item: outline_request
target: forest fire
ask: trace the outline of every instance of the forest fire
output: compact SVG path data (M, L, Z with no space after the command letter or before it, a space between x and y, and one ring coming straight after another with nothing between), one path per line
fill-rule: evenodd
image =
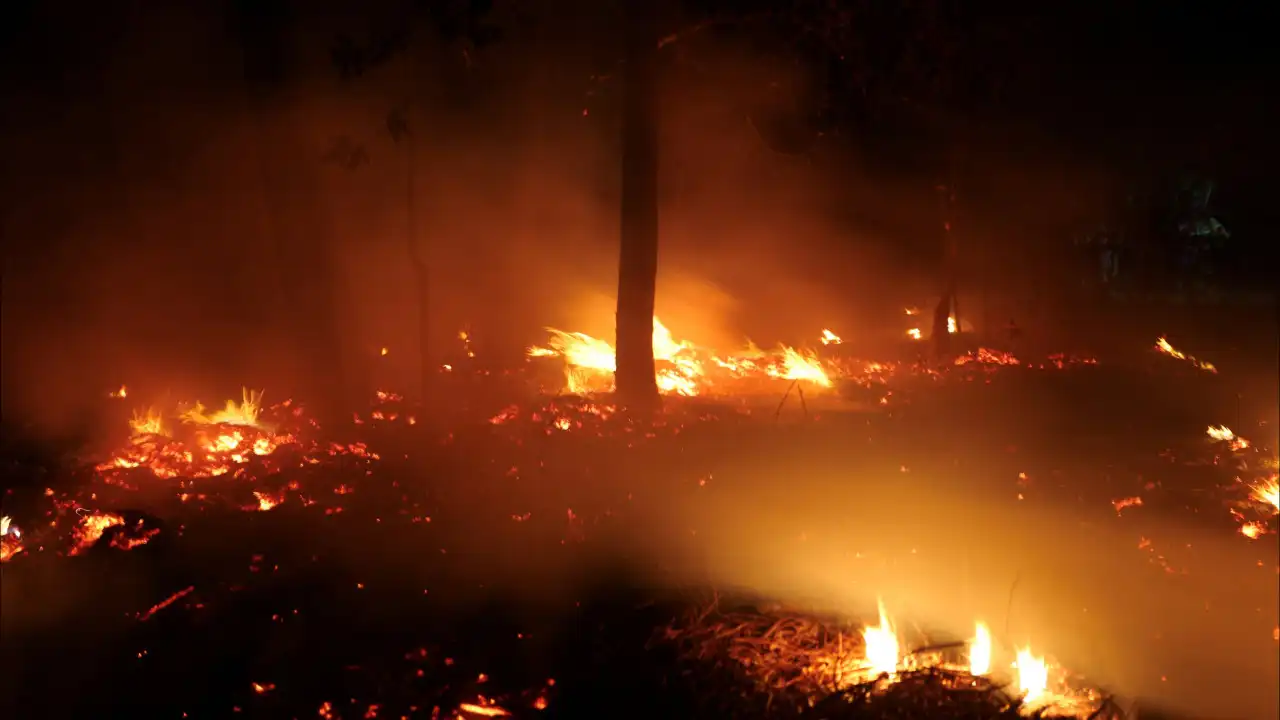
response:
M1026 363L1000 349L976 348L941 366L867 362L785 345L769 352L752 345L736 353L719 353L679 340L655 318L654 347L662 391L672 397L660 417L644 427L631 426L601 394L612 388L615 359L613 345L589 335L552 329L547 345L527 349L529 358L554 358L564 363L564 389L571 394L482 407L437 437L438 424L416 422L425 410L396 393L380 391L343 432L360 432L371 444L325 440L331 434L290 400L266 406L261 392L249 392L212 409L196 403L138 410L127 420L128 438L92 465L92 484L71 494L45 493L54 505L45 521L19 513L23 531L7 516L0 523L0 561L42 554L91 560L96 547L111 555L149 545L151 549L123 557L136 558L168 543L150 541L164 532L149 517L123 510L122 497L163 497L159 502L138 500L176 512L230 511L250 523L294 522L300 513L327 518L360 514L370 495L385 493L394 505L378 509L378 519L400 515L409 525L428 526L438 509L418 504L424 489L382 478L382 443L402 432L405 446L457 447L463 437L483 438L487 445L469 445L455 452L496 466L504 479L498 505L522 475L543 472L551 446L565 444L565 457L578 457L582 448L616 444L630 448L674 437L698 423L754 422L743 404L704 402L793 385L821 391L846 382L923 382L926 387L1036 369L1097 365L1095 360L1056 355L1043 364ZM940 644L895 622L881 603L874 623L855 625L769 611L730 613L701 611L698 621L671 627L666 637L700 662L728 656L770 697L791 697L806 707L828 702L902 703L907 695L940 704L981 696L990 708L1009 714L1050 717L1119 717L1106 696L1047 659L1040 647L1014 647L1007 637L996 637L984 622L974 622L972 638ZM1270 533L1269 519L1279 512L1276 476L1240 479L1249 496L1234 495L1240 533L1251 539ZM458 717L521 717L522 709L547 707L546 687L526 697L484 692L451 703ZM1226 426L1209 426L1198 447L1242 461L1257 449ZM579 505L557 512L564 544L577 545L588 538ZM183 589L138 618L207 602L186 582ZM509 524L526 528L538 514L513 506ZM253 690L265 700L276 697L277 677ZM844 340L825 329L815 344L831 348ZM1145 506L1139 497L1111 503L1115 509ZM257 574L272 566L256 555L250 571ZM327 704L329 716L339 717L338 705Z
M693 396L744 392L743 380L780 380L806 383L815 388L831 388L833 364L822 360L815 351L781 345L774 351L764 351L752 345L740 352L721 355L675 339L658 318L654 318L654 356L658 366L656 379L660 392L671 395ZM585 334L546 328L553 335L547 345L528 348L529 357L561 357L565 363L565 391L574 394L611 391L617 356L614 347L606 341ZM824 329L819 339L823 346L840 345L843 340L829 329Z

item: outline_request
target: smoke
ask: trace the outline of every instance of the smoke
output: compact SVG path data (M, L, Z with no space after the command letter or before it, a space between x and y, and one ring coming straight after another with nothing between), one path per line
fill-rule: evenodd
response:
M15 239L4 282L4 415L56 429L76 426L104 391L127 383L143 396L232 396L242 384L339 404L379 386L414 389L419 375L422 295L413 266L419 258L431 269L427 296L430 362L446 362L460 351L456 334L467 330L478 355L496 364L513 364L549 325L611 338L617 272L619 75L612 41L606 11L571 24L541 20L480 49L427 37L414 46L415 72L402 54L343 81L328 53L338 35L371 38L390 15L354 10L296 18L285 39L287 82L261 95L244 78L244 51L220 4L210 3L141 14L101 8L98 29L76 38L79 53L46 58L67 77L59 92L36 94L13 115L5 185L15 210L6 214L6 236ZM783 51L765 55L733 36L707 33L664 49L661 100L661 248L657 311L677 337L716 347L803 342L828 327L874 351L899 339L902 306L931 304L941 285L942 236L932 173L871 161L905 145L878 132L817 132L822 77ZM971 175L996 178L966 205L967 284L988 283L993 297L1029 289L1028 268L1045 255L1022 235L1039 234L1048 245L1066 205L1053 199L1082 184L1061 167L1045 167L1029 141L1015 153L974 145ZM411 139L391 133L393 111L404 106Z

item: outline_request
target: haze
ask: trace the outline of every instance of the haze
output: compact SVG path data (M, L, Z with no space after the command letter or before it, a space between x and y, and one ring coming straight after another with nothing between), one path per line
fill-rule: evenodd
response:
M31 9L45 30L10 42L5 82L22 98L4 116L3 416L46 437L103 431L95 409L106 391L127 383L143 404L164 395L217 401L245 385L318 404L340 404L384 387L418 393L420 304L410 258L409 212L417 225L416 250L430 265L430 362L444 364L460 352L456 333L468 330L480 362L510 367L552 326L612 339L617 266L619 175L616 22L609 7L553 2L517 22L514 5L495 9L507 35L485 48L438 39L420 45L415 83L415 195L408 202L406 144L390 137L387 116L405 100L410 76L403 55L344 80L331 62L332 38L375 36L397 17L395 4L324 2L290 33L287 78L279 92L257 96L243 77L243 53L221 3L145 4L135 1L81 7L50 2ZM976 616L1001 629L1014 579L1018 577L1009 635L1052 647L1059 658L1125 691L1196 711L1275 716L1277 580L1239 546L1205 531L1178 527L1176 538L1199 549L1194 589L1174 594L1132 576L1142 561L1109 556L1111 529L1081 526L1071 513L1020 514L972 499L970 487L993 487L975 452L949 473L936 458L929 473L859 465L841 438L829 438L812 457L783 448L737 476L742 492L711 504L650 510L652 523L697 529L699 541L658 547L628 536L622 549L693 575L692 565L724 584L859 613L882 596L893 610L960 634ZM656 315L680 338L717 348L809 342L830 327L870 358L899 344L902 307L936 302L943 257L935 178L949 163L937 142L795 131L798 148L778 139L810 112L817 81L803 64L726 32L707 32L679 42L663 61L661 91L661 254ZM1084 153L1057 130L992 110L966 116L964 164L978 181L964 187L963 307L993 323L1015 316L1050 325L1075 311L1042 281L1068 258L1070 228L1108 208L1133 174L1101 148ZM1152 533L1174 535L1161 519ZM1158 663L1175 682L1160 683Z

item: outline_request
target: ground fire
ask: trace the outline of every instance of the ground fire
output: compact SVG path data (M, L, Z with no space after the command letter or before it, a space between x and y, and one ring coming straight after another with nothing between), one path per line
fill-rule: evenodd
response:
M49 554L70 558L98 551L136 552L172 532L150 514L116 508L139 506L199 508L199 512L278 512L281 507L333 516L346 513L345 499L366 495L387 466L386 431L416 432L418 408L396 392L379 391L367 410L355 414L351 427L374 433L368 440L337 439L351 433L323 427L292 400L264 403L265 392L247 391L213 411L198 402L136 409L124 422L128 439L91 464L87 485L46 490L39 502L0 520L0 559L10 568ZM1016 645L977 620L968 639L951 641L904 629L880 601L872 624L775 608L729 607L717 600L671 623L657 636L695 662L732 664L735 673L774 701L830 708L853 702L901 703L903 697L984 697L983 703L1026 714L1059 717L1123 716L1109 695L1046 658L1037 644ZM802 386L815 398L846 383L873 385L893 411L917 383L992 382L992 372L1088 371L1098 360L1058 354L1041 361L1023 362L1006 351L983 347L959 356L950 367L866 360L783 345L769 352L750 344L738 352L722 352L679 341L655 318L654 347L663 392L678 400L731 400L721 407L673 405L641 435L613 411L609 398L615 366L613 345L587 334L550 329L549 343L527 350L530 366L551 360L563 363L564 384L531 402L521 401L484 417L497 442L526 455L502 475L514 480L547 462L525 444L537 435L565 434L605 442L617 435L630 445L699 433L702 424L754 423L752 406L733 401ZM1275 532L1280 506L1274 458L1224 425L1209 425L1206 432L1214 467L1230 467L1237 476L1222 488L1222 511L1250 541ZM476 694L453 705L457 717L497 717L554 707L553 682L520 693ZM200 587L192 584L137 615L140 621L202 606ZM433 517L415 491L401 491L397 513L411 524L432 524ZM570 507L561 542L581 543L591 536L589 528ZM1170 559L1144 538L1137 547L1167 572L1174 572ZM1114 511L1146 507L1153 495L1108 500ZM831 351L843 341L829 328L816 336L816 344ZM536 514L514 508L505 512L516 525L528 523ZM254 681L254 695L273 697L278 683ZM461 425L438 440L446 446L460 442ZM114 403L130 396L123 387L109 394ZM250 569L260 573L265 560L255 555ZM1030 489L1032 480L1022 472L1018 485ZM319 711L337 718L336 704Z

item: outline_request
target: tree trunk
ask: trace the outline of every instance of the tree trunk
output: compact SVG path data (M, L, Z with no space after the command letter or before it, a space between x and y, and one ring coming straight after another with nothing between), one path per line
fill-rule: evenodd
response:
M299 167L296 136L289 131L286 63L289 10L285 0L245 1L239 6L246 75L255 122L258 168L264 191L268 235L276 255L281 292L287 296L283 320L291 326L284 331L294 341L297 357L305 358L309 369L295 388L321 416L339 417L355 398L355 390L345 372L334 290L336 279L325 224L313 218L319 201L308 173L315 168Z
M641 413L654 411L659 405L653 349L653 325L658 253L658 209L657 186L658 153L655 60L658 42L655 18L655 3L651 0L627 0L626 35L622 129L623 136L619 277L616 317L616 395L623 406Z
M431 343L430 332L430 278L429 265L425 258L425 251L419 247L417 230L416 179L416 167L415 144L411 130L407 140L406 150L407 172L407 248L418 298L418 328L420 359L420 388L421 398L424 403L428 401L435 375L429 352Z

